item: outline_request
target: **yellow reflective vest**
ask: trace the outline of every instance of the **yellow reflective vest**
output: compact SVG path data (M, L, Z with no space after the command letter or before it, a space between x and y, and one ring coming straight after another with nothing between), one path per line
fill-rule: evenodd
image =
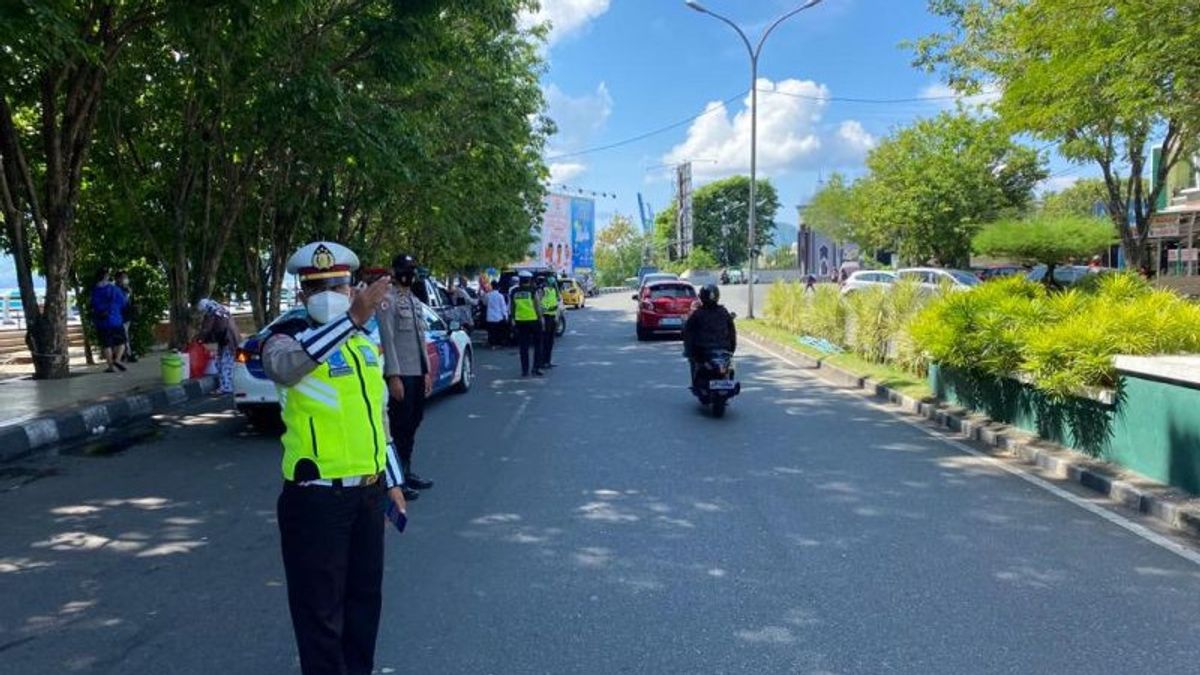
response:
M536 322L538 319L534 297L532 290L518 289L513 292L512 298L513 310L513 317L516 322Z
M559 298L557 289L553 286L547 285L543 292L542 306L544 315L552 316L557 315Z
M321 478L328 479L380 473L385 468L387 436L385 429L386 384L382 374L380 352L371 339L356 333L325 361L294 386L278 388L286 430L282 438L284 449L282 468L284 477L294 481L297 462L306 458L317 465Z

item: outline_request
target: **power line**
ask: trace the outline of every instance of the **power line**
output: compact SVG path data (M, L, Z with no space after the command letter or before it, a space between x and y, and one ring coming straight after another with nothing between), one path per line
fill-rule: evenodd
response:
M631 144L678 128L704 116L723 110L723 107L712 106L700 113L660 128L609 144L567 153L563 153L545 158L545 161L553 161L616 148ZM721 102L721 106L728 104L744 96L748 90L739 93Z

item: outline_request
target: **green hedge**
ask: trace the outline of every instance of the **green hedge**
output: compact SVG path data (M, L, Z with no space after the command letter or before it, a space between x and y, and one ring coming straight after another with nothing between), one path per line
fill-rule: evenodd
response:
M945 291L931 296L914 284L901 282L889 288L862 289L844 297L833 285L818 285L814 293L795 283L777 283L767 292L766 321L793 334L824 338L874 363L889 361L910 373L923 374L931 362L972 374L996 377L1025 376L1041 393L1061 399L1087 388L1116 386L1113 356L1200 353L1200 306L1171 291L1154 288L1133 274L1107 274L1090 276L1067 291L1056 292L1017 276L987 282L968 292Z
M1112 358L1118 354L1143 355L1200 352L1200 307L1170 291L1153 289L1143 280L1131 274L1107 274L1094 276L1064 292L1053 293L1020 277L989 282L970 292L944 295L924 310L913 324L912 334L918 346L932 361L970 373L982 373L998 377L1026 375L1038 390L1061 399L1088 387L1114 387L1117 381Z

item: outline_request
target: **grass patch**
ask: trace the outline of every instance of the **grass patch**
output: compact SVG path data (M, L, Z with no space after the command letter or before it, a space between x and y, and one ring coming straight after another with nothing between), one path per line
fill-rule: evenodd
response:
M850 352L835 354L826 354L799 342L797 336L785 330L759 320L738 319L736 323L739 331L786 346L806 354L827 364L841 368L860 377L864 377L911 397L919 399L933 398L933 393L924 379L888 365L870 362Z

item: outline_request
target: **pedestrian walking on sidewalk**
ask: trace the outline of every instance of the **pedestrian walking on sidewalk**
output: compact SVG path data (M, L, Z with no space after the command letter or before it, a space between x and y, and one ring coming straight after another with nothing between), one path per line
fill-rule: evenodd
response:
M508 325L509 315L509 308L505 298L498 288L492 287L485 297L488 340L489 347L494 349L502 345L504 341L503 337Z
M209 344L216 343L218 352L216 360L219 383L218 394L234 394L233 375L236 350L241 342L241 337L229 309L220 303L206 297L199 302L198 309L204 313L197 340Z
M299 275L307 316L275 325L261 350L265 374L279 386L285 432L282 437L284 484L276 506L289 604L303 675L366 675L372 672L381 608L384 559L384 499L404 513L406 504L400 489L401 476L383 419L387 396L378 348L364 330L387 292L390 280L387 276L352 294L351 275L359 267L357 256L346 247L327 241L305 245L288 260L287 272Z
M124 349L124 362L129 363L136 363L138 359L134 351L132 343L132 323L138 319L138 308L132 290L128 273L122 270L116 274L116 285L124 295L124 306L122 315L125 338Z
M432 390L433 375L426 345L426 323L423 304L414 295L413 288L417 281L417 262L408 254L399 254L393 261L392 269L394 285L380 306L377 314L384 360L384 370L389 396L387 413L391 433L404 476L404 494L407 499L416 499L419 495L416 490L430 489L434 483L416 474L412 468L416 433L423 421L425 400Z
M542 298L541 292L535 288L532 274L528 271L523 270L518 273L519 284L512 292L511 308L513 323L519 350L522 377L530 376L530 350L533 352L532 375L541 376L540 366L542 359L542 339L541 335L543 319Z
M103 357L108 365L104 372L126 371L126 367L120 361L125 348L126 336L124 325L124 315L125 295L112 281L108 269L102 269L97 272L90 300L91 317L101 348Z

